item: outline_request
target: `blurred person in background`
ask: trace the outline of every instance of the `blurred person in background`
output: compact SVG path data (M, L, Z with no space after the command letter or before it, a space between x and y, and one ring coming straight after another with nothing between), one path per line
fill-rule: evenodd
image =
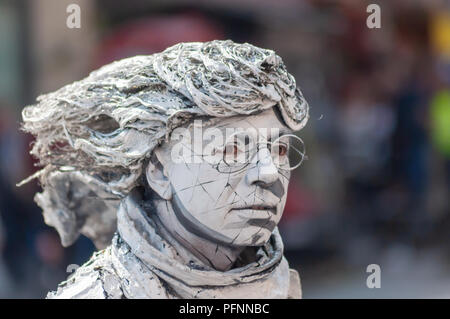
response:
M350 84L348 89L348 93L341 107L338 120L340 150L341 154L341 165L348 183L349 193L347 194L353 209L364 218L366 223L375 220L380 213L377 203L377 195L381 188L385 187L388 175L388 162L391 158L390 146L394 125L395 115L391 106L377 100L371 82L363 80L367 75L355 74L354 78L349 80Z
M430 166L430 142L428 132L428 117L429 101L432 90L431 83L431 70L429 46L429 16L427 11L422 8L404 8L395 15L395 29L396 57L404 69L403 81L394 97L393 104L396 111L396 122L394 140L394 172L397 179L404 188L407 195L407 202L399 219L406 227L404 235L411 239L422 239L430 233L432 220L425 204L429 186Z

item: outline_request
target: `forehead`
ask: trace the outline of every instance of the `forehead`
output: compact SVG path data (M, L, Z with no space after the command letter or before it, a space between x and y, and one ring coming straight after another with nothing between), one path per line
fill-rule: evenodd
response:
M208 145L212 140L212 144L221 144L230 136L240 131L244 131L246 136L248 136L254 140L264 139L268 140L277 138L281 135L290 134L294 131L288 127L274 109L270 108L260 113L253 115L243 115L232 117L222 118L214 118L213 121L207 121L195 120L186 127L181 127L175 139L173 134L169 143L163 143L157 149L168 153L175 145L179 145L180 141L185 146L190 143ZM213 134L215 138L211 138Z
M208 127L217 128L223 130L230 128L249 129L278 129L281 135L282 134L292 133L293 131L285 125L280 116L275 112L273 108L270 108L258 114L254 115L245 115L227 118L220 122Z

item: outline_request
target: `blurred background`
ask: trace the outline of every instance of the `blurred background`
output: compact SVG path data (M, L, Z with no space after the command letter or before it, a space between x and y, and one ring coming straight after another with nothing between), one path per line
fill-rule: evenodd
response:
M35 162L28 153L32 137L19 132L20 113L23 107L34 102L37 96L83 78L91 71L111 61L130 56L158 52L178 42L229 39L275 50L283 59L311 106L311 119L300 135L305 141L308 159L295 173L291 181L287 205L280 227L285 243L286 255L292 267L299 270L302 281L304 298L450 298L450 1L428 0L365 1L297 0L154 0L150 1L126 0L0 0L0 298L41 298L69 275L72 264L81 264L89 258L95 248L87 238L81 238L71 247L63 248L55 231L44 224L40 209L33 201L34 193L40 189L36 182L18 188L14 185L35 171ZM372 2L381 7L381 29L368 29L366 8ZM378 264L381 268L381 289L369 289L366 285L368 264ZM69 29L66 25L68 4L77 3L81 9L81 28Z

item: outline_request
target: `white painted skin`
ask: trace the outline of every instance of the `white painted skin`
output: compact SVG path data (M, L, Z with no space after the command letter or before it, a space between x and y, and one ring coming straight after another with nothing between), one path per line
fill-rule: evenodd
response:
M196 235L222 244L239 247L264 245L269 239L272 232L280 220L285 206L290 173L289 169L288 153L284 154L278 159L282 165L276 165L269 149L272 136L264 136L264 128L270 133L279 128L280 135L292 132L278 118L273 109L269 109L253 117L241 116L225 119L215 126L221 130L228 128L240 128L245 129L254 128L253 133L259 132L259 136L253 136L254 140L259 140L259 148L255 152L255 156L248 165L241 165L242 169L237 169L221 164L215 165L200 158L200 163L177 163L172 160L171 150L177 141L172 140L155 149L155 154L158 160L162 165L162 174L157 174L157 165L150 164L147 173L147 179L152 189L156 191L162 198L171 202L174 209L180 211L186 220L181 221L177 218L186 229L186 222L195 228ZM223 145L223 141L217 141L215 147L220 150ZM169 230L174 225L166 225Z

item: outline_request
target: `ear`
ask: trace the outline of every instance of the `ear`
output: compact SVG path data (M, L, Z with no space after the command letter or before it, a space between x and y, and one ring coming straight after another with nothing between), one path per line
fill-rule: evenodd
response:
M160 197L166 200L172 200L172 189L168 178L165 173L164 167L160 160L160 156L159 152L155 150L153 155L148 164L146 171L146 178L149 185Z

